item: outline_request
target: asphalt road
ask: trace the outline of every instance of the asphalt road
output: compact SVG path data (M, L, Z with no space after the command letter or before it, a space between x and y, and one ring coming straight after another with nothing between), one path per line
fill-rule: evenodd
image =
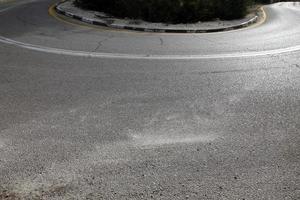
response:
M295 200L300 198L300 3L280 3L264 7L268 18L264 24L237 31L209 34L168 34L140 33L91 28L69 24L56 19L48 14L48 8L56 1L40 0L36 1L22 1L0 5L0 199L179 199L246 199Z

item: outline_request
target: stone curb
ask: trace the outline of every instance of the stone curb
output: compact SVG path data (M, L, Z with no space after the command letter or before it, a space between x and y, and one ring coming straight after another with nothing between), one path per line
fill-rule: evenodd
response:
M57 13L80 21L86 23L94 25L97 25L112 28L119 29L136 31L143 32L147 32L168 33L204 33L221 32L234 30L247 27L257 22L259 18L257 12L254 17L247 21L243 23L236 25L222 28L208 29L174 29L170 28L166 29L162 28L157 28L137 27L111 23L113 24L111 24L106 21L100 19L96 19L98 20L88 18L78 15L72 13L64 10L60 7L60 4L64 3L66 1L62 1L62 2L57 3L54 8Z

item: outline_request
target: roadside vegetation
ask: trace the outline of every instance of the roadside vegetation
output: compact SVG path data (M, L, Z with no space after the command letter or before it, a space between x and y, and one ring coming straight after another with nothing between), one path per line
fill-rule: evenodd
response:
M247 13L247 8L254 3L260 2L261 3L266 3L270 0L74 0L76 5L86 9L101 11L112 15L116 17L124 18L124 17L136 19L142 19L146 21L154 22L177 23L191 23L201 21L207 21L216 19L229 20L243 18Z

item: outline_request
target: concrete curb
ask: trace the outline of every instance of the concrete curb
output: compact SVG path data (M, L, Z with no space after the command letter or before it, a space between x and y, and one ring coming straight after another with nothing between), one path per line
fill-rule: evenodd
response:
M54 8L57 13L80 21L89 24L102 26L117 29L129 30L143 32L147 32L168 33L206 33L221 32L234 30L244 28L249 26L257 22L259 18L258 13L252 18L249 20L243 23L232 26L222 28L208 29L174 29L170 28L166 29L162 28L156 28L138 27L123 25L111 23L113 24L111 24L106 21L100 19L96 19L98 20L88 18L63 10L60 6L60 4L64 3L66 1L62 1L62 2L57 3Z

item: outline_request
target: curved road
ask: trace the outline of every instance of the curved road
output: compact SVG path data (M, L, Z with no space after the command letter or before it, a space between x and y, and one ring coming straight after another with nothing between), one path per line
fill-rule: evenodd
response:
M207 34L172 34L140 33L89 27L59 20L48 13L48 9L56 1L46 0L23 0L0 5L0 199L195 199L281 199L295 200L300 198L299 156L300 148L300 4L290 2L273 4L265 7L267 18L263 24L236 31Z

